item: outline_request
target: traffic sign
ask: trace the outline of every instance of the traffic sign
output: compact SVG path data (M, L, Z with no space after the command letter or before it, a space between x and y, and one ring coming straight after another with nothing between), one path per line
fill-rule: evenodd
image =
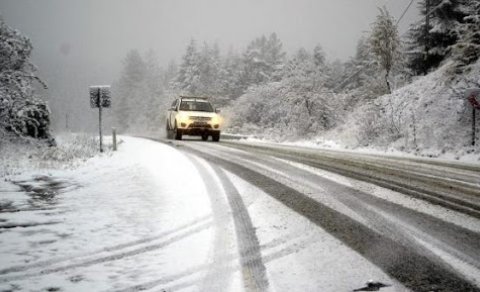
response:
M471 89L467 89L465 92L465 97L474 108L480 110L480 88L473 88Z
M111 105L111 95L110 86L106 85L102 85L100 86L91 86L89 87L90 95L90 104L91 108L100 108L98 107L109 108Z

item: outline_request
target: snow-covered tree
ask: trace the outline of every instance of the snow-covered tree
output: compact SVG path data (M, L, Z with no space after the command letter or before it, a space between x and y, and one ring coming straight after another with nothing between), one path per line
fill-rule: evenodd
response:
M35 74L36 68L30 61L30 57L33 47L30 40L20 32L10 27L0 17L0 134L11 133L18 136L28 136L36 138L47 139L52 142L51 136L49 131L50 121L50 112L46 103L37 96L34 91L34 82L38 82L46 88L46 86Z
M454 57L461 65L468 65L480 58L480 1L467 1L464 6L465 16L461 25L459 25L458 34L458 39L457 43L451 46Z
M285 59L285 53L282 48L282 44L275 33L272 33L268 38L264 36L257 38L250 43L243 55L244 69L243 78L243 82L247 87L254 84L259 84L271 81L278 80L280 76L276 73L280 73Z
M242 75L244 71L244 65L240 56L237 54L235 54L231 49L227 54L222 60L222 64L220 68L219 77L220 87L220 92L229 100L233 100L237 98L244 93L245 87L242 81Z
M220 53L218 43L211 47L206 43L204 43L203 47L199 54L198 66L199 68L199 86L198 91L200 95L205 96L210 96L215 97L219 95L220 89L220 84L219 77L221 64Z
M401 50L401 43L396 25L393 18L385 7L380 9L375 22L374 22L369 40L372 51L382 69L385 71L385 81L389 92L391 92L391 85L389 80L390 74L397 61L401 58L400 54Z
M339 111L343 108L343 97L334 93L327 87L328 75L328 68L325 63L325 56L318 45L313 54L301 48L282 67L280 81L272 81L249 87L245 94L233 102L234 113L232 111L232 127L262 132L272 138L290 138L306 137L316 135L334 126L338 120Z
M358 42L355 56L345 63L345 67L340 83L335 86L335 90L337 91L346 93L351 96L350 107L353 107L361 103L370 101L388 92L383 76L378 72L380 71L378 62L374 55L370 47L370 43L366 37L361 37Z
M429 5L427 10L427 0L425 0L420 3L420 11L422 15L422 20L418 23L413 24L409 30L408 41L408 48L407 52L409 61L409 66L414 74L426 74L432 69L437 68L442 61L450 54L451 47L457 43L459 36L459 26L465 21L466 13L466 5L479 1L461 0L428 0ZM429 23L427 28L426 19L428 14Z
M120 131L125 131L129 129L131 122L135 117L136 114L135 109L138 104L138 98L142 98L136 95L145 79L147 69L145 63L138 50L130 50L127 54L123 62L123 68L120 79L115 84L113 90L114 90L114 94L117 98L118 106L114 107L116 119L116 124Z
M201 94L201 92L198 92L201 86L200 79L200 70L199 63L200 57L197 48L195 40L192 39L187 47L186 52L182 59L180 66L175 82L175 88L184 93L189 94Z
M116 118L116 125L120 131L138 133L155 131L162 129L161 123L165 119L163 115L167 106L164 83L165 83L165 73L160 67L154 51L150 50L143 56L136 50L132 50L127 53L123 64L124 66L120 78L114 84L113 88L115 96L117 100L117 106L114 107L114 114Z
M170 87L171 85L173 88L175 80L175 79L178 73L178 67L175 61L173 60L171 60L166 68L163 73L162 82L163 87L166 88Z

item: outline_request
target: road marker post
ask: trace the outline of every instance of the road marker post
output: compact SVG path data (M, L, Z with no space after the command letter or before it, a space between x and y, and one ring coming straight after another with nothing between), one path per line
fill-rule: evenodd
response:
M108 108L111 106L111 102L110 85L101 85L97 86L89 86L90 100L90 104L91 108L99 108L99 140L100 152L103 152L103 147L102 124L102 108Z
M471 105L472 107L472 140L471 145L475 147L476 139L476 110L480 110L480 88L470 88L472 89L467 89L465 92L465 97Z
M112 128L112 145L113 151L117 151L117 143L116 132L116 128Z

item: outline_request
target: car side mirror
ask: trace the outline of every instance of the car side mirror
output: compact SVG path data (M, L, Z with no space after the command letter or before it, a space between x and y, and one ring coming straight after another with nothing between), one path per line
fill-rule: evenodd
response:
M215 111L215 113L220 113L222 111L220 109L216 108Z
M176 106L172 107L171 106L170 110L175 111L176 111Z

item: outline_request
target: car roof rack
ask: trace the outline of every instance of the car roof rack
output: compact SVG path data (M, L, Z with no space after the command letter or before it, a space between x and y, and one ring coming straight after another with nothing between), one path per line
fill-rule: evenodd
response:
M209 97L193 96L186 96L180 95L180 98L183 99L197 99L208 100L209 98Z

